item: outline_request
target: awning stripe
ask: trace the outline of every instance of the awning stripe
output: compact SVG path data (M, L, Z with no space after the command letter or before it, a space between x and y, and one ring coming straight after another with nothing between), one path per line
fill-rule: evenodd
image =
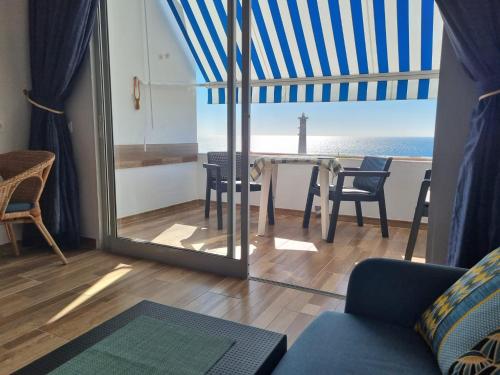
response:
M347 60L347 55L346 51L343 31L342 26L340 19L340 11L339 7L338 0L329 0L330 15L332 27L334 35L335 43L339 66L341 76L342 75L350 75L349 66Z
M311 25L313 32L314 39L316 47L321 68L321 72L323 76L330 76L332 75L329 63L325 42L324 33L322 29L321 19L319 13L318 3L313 1L308 2L308 7L311 20Z
M357 52L354 35L354 26L352 16L351 5L350 1L338 1L340 14L338 21L342 26L344 41L345 41L344 46L347 58L347 62L349 71L349 74L359 74L359 66Z
M278 66L275 54L273 53L273 49L269 35L258 1L255 3L253 15L256 21L261 40L262 40L267 57L268 55L269 62L273 77L273 78L277 79L282 77L281 76Z
M219 19L221 26L222 30L218 31L218 35L227 35L227 15L221 0L215 0L206 3L208 7L214 7ZM237 40L236 62L238 67L237 72L237 79L241 79L242 61L242 53ZM228 46L224 45L224 49L227 54L227 47Z
M167 0L169 4L175 18L185 39L192 54L206 82L210 81L203 64L200 60L199 54L197 52L191 40L188 35L187 31L173 2L173 0Z
M263 103L297 102L425 99L435 97L441 46L442 21L433 0L271 0L263 1L253 0L252 5L251 79L255 86L252 92L252 101ZM227 69L227 5L225 0L213 0L209 2L198 0L167 0L206 82L211 89L210 99L211 103L223 103L227 97L224 87L217 84L226 83ZM241 0L237 0L236 16L237 62L236 77L241 80L241 38L242 16ZM345 80L337 79L347 76ZM385 74L387 78L379 76Z
M373 5L373 9L375 29L378 70L381 73L386 73L389 71L388 60L387 46L385 6L383 1L378 0L374 0ZM385 100L387 93L387 82L378 82L376 98L378 100Z
M409 16L408 0L397 0L397 25L398 29L399 71L405 72L409 71ZM408 80L398 80L397 99L401 100L406 98L408 86Z
M214 23L206 5L205 2L197 2L198 6L204 21L208 29L209 35L211 37L217 51L220 59L226 71L227 69L227 54L225 48L222 43L219 37L219 33L217 31Z
M388 64L387 45L386 29L385 12L384 2L379 0L374 0L373 4L375 29L376 37L376 46L378 66L378 71L382 73L387 73L389 70Z
M181 0L185 14L188 18L193 31L199 43L203 53L206 58L214 76L217 81L223 81L223 78L219 70L212 54L203 35L203 32L201 31L199 22L196 18L189 4L188 0Z

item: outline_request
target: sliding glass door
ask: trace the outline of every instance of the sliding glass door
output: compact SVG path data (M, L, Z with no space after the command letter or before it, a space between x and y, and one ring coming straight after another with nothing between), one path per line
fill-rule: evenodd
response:
M95 43L95 62L97 97L100 104L102 192L105 245L113 252L239 277L248 277L249 104L249 42L248 2L243 1L243 9L238 22L236 0L209 2L174 0L101 0ZM217 14L219 18L208 18L208 14ZM244 85L236 91L239 81ZM237 94L241 104L237 105Z

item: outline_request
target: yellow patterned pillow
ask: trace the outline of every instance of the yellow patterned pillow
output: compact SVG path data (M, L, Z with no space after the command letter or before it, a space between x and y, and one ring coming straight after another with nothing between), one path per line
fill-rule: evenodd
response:
M422 336L434 352L442 372L447 373L451 365L455 360L469 351L472 347L489 333L500 328L500 248L493 251L467 272L435 301L423 314L416 324L415 328Z
M452 364L449 371L449 375L491 375L500 373L500 329L491 333L477 344L473 349L460 357Z

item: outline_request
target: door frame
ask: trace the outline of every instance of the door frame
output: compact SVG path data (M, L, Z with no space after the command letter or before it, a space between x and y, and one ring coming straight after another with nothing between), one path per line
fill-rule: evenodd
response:
M102 243L104 249L113 253L151 260L187 268L228 276L247 279L249 274L248 255L248 225L249 221L248 214L248 177L242 185L241 199L242 197L241 255L240 259L235 259L229 256L234 254L235 246L234 236L235 230L235 184L234 180L235 172L236 103L235 54L228 60L228 76L233 78L228 80L228 92L231 91L232 95L228 95L228 147L229 159L233 167L229 176L228 197L229 213L228 228L228 256L223 256L146 242L139 242L117 236L116 223L117 223L116 208L113 128L109 46L108 23L106 0L100 0L98 6L94 33L92 38L93 58L93 71L95 86L95 103L98 133L98 158L101 183L100 190ZM236 47L235 35L236 11L236 0L228 0L228 7L233 7L232 13L234 17L228 19L228 31L228 43L232 42L234 51ZM242 142L246 156L242 155L244 160L248 160L249 137L243 137ZM248 127L250 121L243 121L244 126ZM249 109L249 102L242 107ZM248 175L247 167L244 174Z

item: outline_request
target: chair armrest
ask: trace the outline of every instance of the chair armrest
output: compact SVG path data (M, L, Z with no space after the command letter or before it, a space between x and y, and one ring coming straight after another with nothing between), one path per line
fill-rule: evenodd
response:
M420 192L419 193L418 202L423 201L425 201L425 199L431 184L431 180L429 179L424 179L421 184Z
M358 264L351 273L347 291L345 312L371 318L405 327L413 327L420 316L435 300L439 296L467 271L465 269L449 267L438 265L413 263L405 261L386 259L368 259Z
M335 194L342 194L344 183L345 177L381 177L385 180L391 173L387 171L371 171L349 170L345 170L338 173Z
M386 171L369 171L351 170L347 170L343 169L345 170L338 173L339 176L343 175L345 177L388 177L390 176L390 172Z
M207 163L203 163L203 167L207 170L207 177L217 179L217 181L220 181L222 179L221 168L219 165L215 164Z
M220 166L216 164L207 163L203 163L203 167L206 169L211 170L220 170Z
M346 171L356 171L360 170L360 167L343 167L343 170Z

